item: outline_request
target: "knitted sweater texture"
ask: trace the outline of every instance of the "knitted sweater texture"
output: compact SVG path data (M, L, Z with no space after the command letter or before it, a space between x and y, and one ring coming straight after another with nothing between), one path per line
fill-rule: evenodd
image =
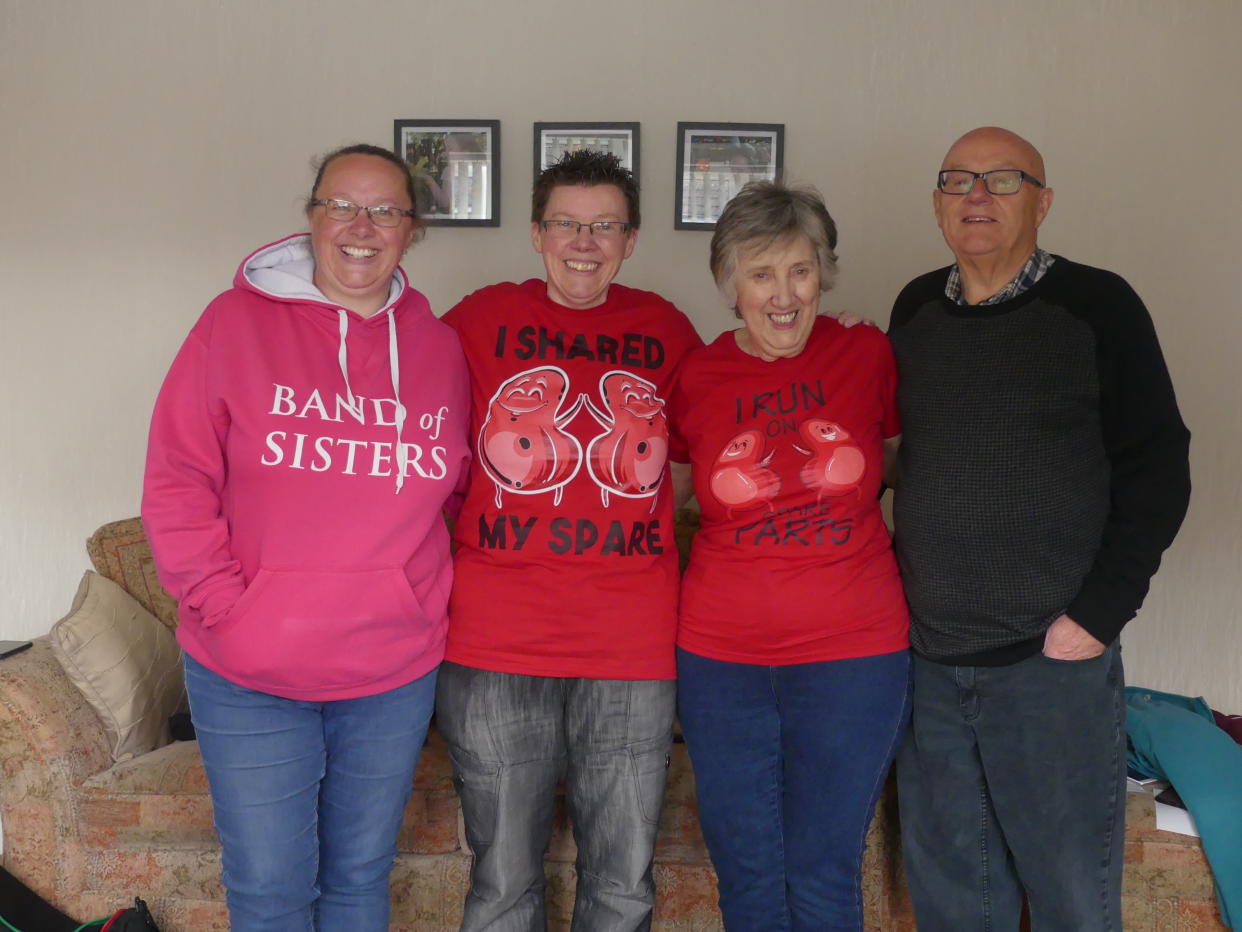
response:
M1164 552L1180 527L1189 500L1188 431L1183 424L1150 316L1134 291L1117 275L1060 258L1035 286L1010 301L986 307L958 307L943 295L948 268L911 281L897 299L889 331L899 367L899 407L903 430L895 504L896 548L911 612L911 642L915 650L930 660L975 665L1006 665L1037 652L1049 624L1064 612L1104 643L1112 642L1140 607Z

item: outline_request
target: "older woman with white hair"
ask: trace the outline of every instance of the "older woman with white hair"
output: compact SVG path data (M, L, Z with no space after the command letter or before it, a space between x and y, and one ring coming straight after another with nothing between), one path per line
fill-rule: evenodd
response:
M906 606L879 501L886 451L898 441L894 359L886 336L875 327L847 328L818 310L836 272L836 227L817 191L753 182L728 204L717 225L709 260L718 288L744 324L688 357L674 398L673 417L689 453L703 520L683 583L678 644L678 709L697 780L702 827L719 880L720 904L727 929L802 932L862 928L860 869L866 828L908 717L909 667Z

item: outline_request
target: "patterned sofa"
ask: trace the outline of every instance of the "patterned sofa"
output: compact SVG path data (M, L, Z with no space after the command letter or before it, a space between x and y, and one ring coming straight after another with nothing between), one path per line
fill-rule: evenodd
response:
M82 920L106 915L139 894L149 901L164 932L225 932L228 926L206 782L195 742L176 742L114 765L99 717L66 676L43 637L30 650L0 662L0 814L4 835L3 866L54 905ZM393 930L448 932L458 927L470 863L445 748L433 729L421 759L404 822L392 884ZM1210 875L1196 840L1155 831L1151 797L1131 795L1126 860L1126 929L1138 932L1224 929L1217 916ZM683 744L674 748L656 855L658 895L654 932L713 932L722 928L715 904L715 880L698 828L692 774ZM871 828L864 868L866 927L869 931L906 932L914 928L899 869L896 803L890 781ZM175 624L175 605L158 584L140 522L134 518L104 526L87 543L96 571L118 583L160 619ZM546 860L550 930L568 929L573 904L574 842L562 808Z

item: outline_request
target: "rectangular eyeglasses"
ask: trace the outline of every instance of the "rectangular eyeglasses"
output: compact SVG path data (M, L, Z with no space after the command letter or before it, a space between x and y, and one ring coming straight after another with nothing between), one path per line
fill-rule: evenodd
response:
M984 172L972 172L964 170L944 170L939 172L937 186L941 192L951 195L967 195L973 190L976 179L982 179L989 194L1005 196L1018 194L1024 180L1039 188L1045 187L1044 183L1022 170L1014 169L1000 169Z

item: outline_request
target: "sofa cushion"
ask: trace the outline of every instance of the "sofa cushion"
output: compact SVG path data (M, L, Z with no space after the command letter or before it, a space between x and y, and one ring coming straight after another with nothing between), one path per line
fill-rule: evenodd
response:
M85 780L80 790L80 820L83 840L91 850L118 849L136 850L169 849L209 851L218 847L212 827L212 812L208 783L196 741L176 742L114 766ZM415 773L412 794L406 806L398 839L398 852L425 856L461 851L457 793L452 785L450 765L445 741L431 728Z
M55 624L48 636L53 652L68 676L101 718L115 761L129 760L170 742L168 718L185 705L181 652L172 632L115 583L91 571L85 572L69 614Z
M174 629L178 622L176 601L160 586L151 551L140 519L136 517L108 523L99 528L86 542L87 551L95 570L103 576L117 583L167 626Z
M118 763L110 769L87 780L82 786L80 816L83 841L91 848L168 848L208 850L218 847L212 825L212 810L207 783L196 740L171 743L144 755Z

